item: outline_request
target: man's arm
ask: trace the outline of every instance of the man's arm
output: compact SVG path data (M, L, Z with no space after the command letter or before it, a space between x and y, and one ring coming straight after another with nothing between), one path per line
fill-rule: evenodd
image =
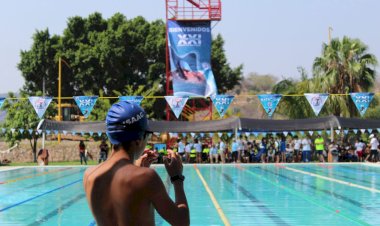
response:
M150 179L149 185L153 190L150 196L150 198L155 208L160 215L167 221L172 225L177 226L188 225L190 224L189 213L188 205L184 190L183 181L177 180L173 183L175 194L175 204L171 199L167 193L165 189L164 185L161 179L154 170L152 170L147 174Z

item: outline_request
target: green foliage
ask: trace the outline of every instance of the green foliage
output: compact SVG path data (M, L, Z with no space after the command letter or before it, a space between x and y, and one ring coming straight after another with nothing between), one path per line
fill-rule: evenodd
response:
M28 130L30 129L35 130L40 120L33 107L30 103L23 92L20 97L23 99L15 100L9 99L4 103L3 107L7 112L7 113L3 127L4 127L8 130L5 134L5 139L8 144L12 146L18 142L23 139L29 139L32 151L36 160L37 141L40 136L37 132L29 134ZM55 104L51 104L48 108L45 114L45 118L51 117L51 116L56 114L56 110ZM24 133L16 132L12 133L10 129L25 129ZM9 93L8 98L15 98L14 93ZM41 95L41 93L37 93L37 95Z
M212 68L218 89L218 93L222 94L229 90L233 89L235 85L239 84L239 83L242 78L241 76L242 74L243 65L239 65L239 66L235 68L231 68L229 64L225 55L224 46L224 41L221 35L219 33L212 42L211 55L211 62Z
M271 91L275 93L290 94L319 93L348 94L352 92L363 92L370 91L374 84L376 73L374 68L377 64L377 60L374 55L367 53L368 48L359 40L345 37L341 40L337 39L333 39L329 45L323 43L322 55L314 60L313 71L313 78L308 78L304 69L300 68L300 70L302 80L298 82L289 80L284 80L280 82ZM358 112L349 95L330 95L320 115L327 115L332 114L338 116L351 117L358 116ZM284 97L279 106L279 111L291 118L298 118L315 117L310 107L304 107L309 105L304 97ZM369 111L368 117L374 116L372 111Z
M88 93L101 96L109 96L116 92L128 94L133 93L146 93L150 96L167 94L163 87L166 87L165 54L165 23L161 20L149 22L140 16L129 20L122 14L117 13L108 19L104 19L100 13L94 13L85 18L77 16L69 18L62 35L50 35L48 29L34 33L32 46L29 50L21 51L21 60L18 67L26 81L23 90L26 94L31 95L42 89L42 77L46 78L46 95L57 96L58 92L57 76L58 72L58 59L62 56L62 96L76 96ZM219 34L212 44L212 65L219 92L224 93L239 83L242 69L242 65L232 69L227 62L224 50L224 41ZM101 99L97 103L91 120L100 120L104 118L104 110L113 103L106 99ZM154 112L153 117L160 118L166 104L144 100L143 105L148 108L154 104ZM137 92L141 87L145 89ZM130 91L125 89L126 85Z
M242 90L247 90L249 94L264 93L271 92L271 91L273 87L276 83L278 79L278 78L272 75L266 74L267 75L262 75L255 73L250 73L244 78L242 84L241 82Z

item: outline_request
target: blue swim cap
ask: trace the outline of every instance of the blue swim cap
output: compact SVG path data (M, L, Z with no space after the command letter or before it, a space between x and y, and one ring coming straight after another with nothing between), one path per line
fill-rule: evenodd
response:
M145 131L149 131L148 126L148 121L145 110L137 104L131 102L125 101L121 101L112 105L107 114L106 119L106 133L112 144L118 144L129 141L141 139L141 137Z

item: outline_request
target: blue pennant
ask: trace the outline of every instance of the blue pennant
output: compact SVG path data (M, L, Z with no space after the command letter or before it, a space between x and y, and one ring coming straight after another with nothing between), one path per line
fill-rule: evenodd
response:
M363 116L367 110L373 98L374 94L375 93L350 93L350 95L361 116Z
M232 102L234 98L234 96L230 95L214 95L210 97L221 118L223 118L228 108Z
M264 109L270 118L273 114L276 108L282 97L282 95L278 94L260 94L262 95L258 95L258 97Z
M81 111L84 117L86 118L90 115L93 108L96 103L98 96L74 96L74 99L77 105Z

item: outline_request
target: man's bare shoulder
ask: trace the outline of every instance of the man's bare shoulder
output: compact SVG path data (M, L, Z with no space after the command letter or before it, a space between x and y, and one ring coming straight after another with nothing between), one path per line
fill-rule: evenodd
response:
M129 167L124 167L117 172L119 173L116 174L114 179L128 187L133 187L138 188L149 187L153 186L158 183L159 183L160 178L154 169L152 169L144 167L132 166L127 166Z

